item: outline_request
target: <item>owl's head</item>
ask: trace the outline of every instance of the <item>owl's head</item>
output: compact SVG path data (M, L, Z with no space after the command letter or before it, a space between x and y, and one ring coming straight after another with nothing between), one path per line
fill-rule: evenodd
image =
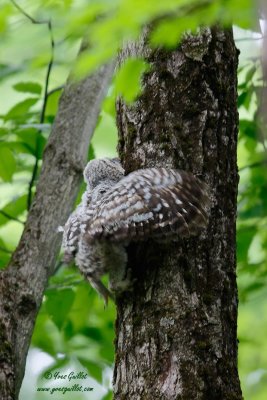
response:
M117 182L124 177L124 170L122 167L118 158L104 158L102 159L96 159L89 161L84 171L84 179L87 184L89 189L91 190L95 189L98 185L103 184L109 185L110 181L111 185Z

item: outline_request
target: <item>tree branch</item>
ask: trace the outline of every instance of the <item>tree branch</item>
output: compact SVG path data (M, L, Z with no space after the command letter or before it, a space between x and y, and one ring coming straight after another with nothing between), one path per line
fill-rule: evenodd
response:
M16 1L12 0L10 0L13 5L17 8L20 13L21 13L34 24L47 24L50 22L47 20L37 20L27 13Z
M111 79L115 65L111 63L102 67L93 75L78 83L68 82L60 100L59 109L44 153L42 167L35 197L30 210L20 242L6 270L0 272L0 383L2 399L17 399L24 373L26 358L36 316L42 301L43 293L49 277L54 270L54 266L61 242L61 236L57 231L58 226L64 224L73 207L78 190L84 166L87 160L88 146L97 121L100 105Z
M40 124L43 124L45 119L45 115L48 97L48 89L50 77L54 59L54 49L55 45L53 35L52 25L51 21L48 21L47 23L50 36L51 56L47 69L45 81L45 89L44 94L43 105L41 111L40 120ZM38 134L36 140L35 157L35 161L32 173L32 176L29 184L28 193L27 204L27 208L29 211L31 205L32 199L32 192L34 184L38 171L38 166L40 146L40 138L39 136L41 132L39 129Z

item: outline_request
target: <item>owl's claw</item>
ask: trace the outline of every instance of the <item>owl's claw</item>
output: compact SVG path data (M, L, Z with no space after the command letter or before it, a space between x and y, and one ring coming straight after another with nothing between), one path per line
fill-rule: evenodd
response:
M100 280L98 280L90 276L86 276L87 280L89 281L91 285L99 294L104 300L105 307L107 307L109 298L111 298L114 302L114 297L113 295Z

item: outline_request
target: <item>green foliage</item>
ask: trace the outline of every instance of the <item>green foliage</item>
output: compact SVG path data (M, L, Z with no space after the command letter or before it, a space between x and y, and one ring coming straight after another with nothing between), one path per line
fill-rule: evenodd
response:
M41 94L42 88L42 87L39 83L33 82L20 82L13 85L13 87L14 89L19 92L23 92L35 94Z
M114 330L113 326L114 316L114 305L110 303L105 310L102 299L99 299L95 292L81 277L75 269L62 267L50 280L50 284L45 294L43 305L36 321L36 326L32 340L32 346L37 347L43 351L50 354L53 358L53 364L49 367L47 371L61 370L65 366L72 366L78 362L80 366L80 370L86 371L91 378L100 384L107 388L103 376L104 369L112 367L113 357L113 346ZM60 354L64 354L64 359L58 356Z
M48 96L46 108L46 117L48 122L52 123L57 112L58 107L58 103L61 95L61 90L56 91Z
M16 120L20 119L22 121L26 120L25 119L25 113L27 116L27 114L31 108L32 107L38 102L38 98L28 98L18 103L13 107L9 110L9 111L5 116L4 120L6 121L11 120Z
M151 28L149 39L151 45L173 48L186 32L198 33L199 26L220 23L228 26L232 21L241 28L249 29L254 25L254 3L249 0L220 0L210 1L167 0L163 1L145 0L77 0L25 0L18 2L25 11L42 24L33 24L8 0L3 0L0 6L0 28L3 51L0 69L1 108L0 113L0 268L4 267L8 262L27 215L27 202L29 194L29 182L33 179L33 191L39 175L33 176L34 165L40 166L45 145L58 109L58 103L66 78L71 70L79 77L93 71L97 66L115 56L125 42L136 39L148 23ZM259 58L253 57L242 59L239 71L239 97L240 127L238 151L240 178L238 202L237 248L239 293L241 304L239 314L240 370L245 399L262 400L266 397L266 372L267 368L266 347L267 233L267 199L265 122L258 117L261 99L262 77ZM111 302L105 310L103 303L75 269L62 266L50 280L37 321L32 341L32 346L51 356L53 361L47 370L72 368L74 364L87 371L95 386L104 389L98 397L106 400L112 398L109 384L105 379L105 373L112 368L114 353L113 347L115 308ZM131 58L118 69L101 111L93 140L88 152L88 159L106 156L111 157L116 155L117 133L115 119L115 97L120 94L128 102L134 101L141 91L142 76L150 67L140 58ZM76 63L75 59L81 40L88 41L88 46ZM53 50L47 22L51 18L54 43ZM48 65L54 55L50 76ZM76 201L79 202L84 185ZM38 394L37 399L45 399Z
M31 16L39 21L47 21L50 17L55 27L56 34L59 41L67 37L70 44L81 38L87 39L89 43L87 50L83 52L75 68L77 75L84 75L115 55L125 41L134 40L139 36L145 25L152 22L153 26L150 42L154 45L164 45L168 47L174 46L184 33L188 31L195 32L200 25L210 25L220 22L228 26L232 21L237 25L246 28L253 26L255 15L253 2L249 0L216 0L212 2L201 0L166 0L162 2L156 2L152 0L118 0L114 1L106 0L92 0L89 6L86 0L82 0L78 2L70 1L59 1L25 0L25 5L31 12ZM5 22L5 30L10 33L11 27L8 23L10 18L18 15L19 11L13 7L5 0L5 4L2 14L2 18ZM35 51L34 65L44 65L47 61L48 53L40 48Z
M75 295L72 289L68 288L58 290L56 289L51 289L47 294L47 298L45 302L45 306L48 314L59 330L61 330L63 326L67 319L68 313L69 313L75 298Z
M141 91L141 77L149 68L148 64L142 59L135 59L129 58L121 67L116 75L115 82L116 93L123 96L126 102L130 103L137 98Z
M1 6L0 11L0 32L1 34L5 33L8 27L9 19L9 18L12 14L12 8L11 4L5 4Z
M81 365L85 367L91 377L92 377L96 380L101 383L102 381L102 377L103 365L101 365L97 363L81 357L78 357L78 361L82 364Z
M20 216L25 210L26 209L27 195L23 195L13 199L2 208L2 211L7 215L12 216L12 218L16 218ZM0 226L6 224L8 221L8 217L4 216L5 215L0 214Z
M0 167L0 177L5 181L11 181L11 180L16 168L16 162L12 152L7 148L4 147L6 146L0 146L0 158L1 162Z

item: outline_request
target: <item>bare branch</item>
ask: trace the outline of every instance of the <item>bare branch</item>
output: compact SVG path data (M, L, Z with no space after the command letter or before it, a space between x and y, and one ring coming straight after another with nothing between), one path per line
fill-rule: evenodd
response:
M12 0L10 0L13 5L28 19L34 24L47 24L50 22L47 20L37 20L27 13L23 8L18 5L16 1Z
M40 124L43 124L45 119L45 115L48 97L48 89L50 77L54 59L54 50L55 46L51 21L48 21L47 23L50 36L51 56L47 69L46 77L45 82L45 89L44 93L43 104L40 117ZM38 171L38 166L40 146L40 139L38 134L36 140L35 157L35 161L32 173L32 176L29 184L28 193L27 204L27 208L29 211L31 205L32 199L32 192L34 184ZM39 129L38 133L40 134L41 132Z

